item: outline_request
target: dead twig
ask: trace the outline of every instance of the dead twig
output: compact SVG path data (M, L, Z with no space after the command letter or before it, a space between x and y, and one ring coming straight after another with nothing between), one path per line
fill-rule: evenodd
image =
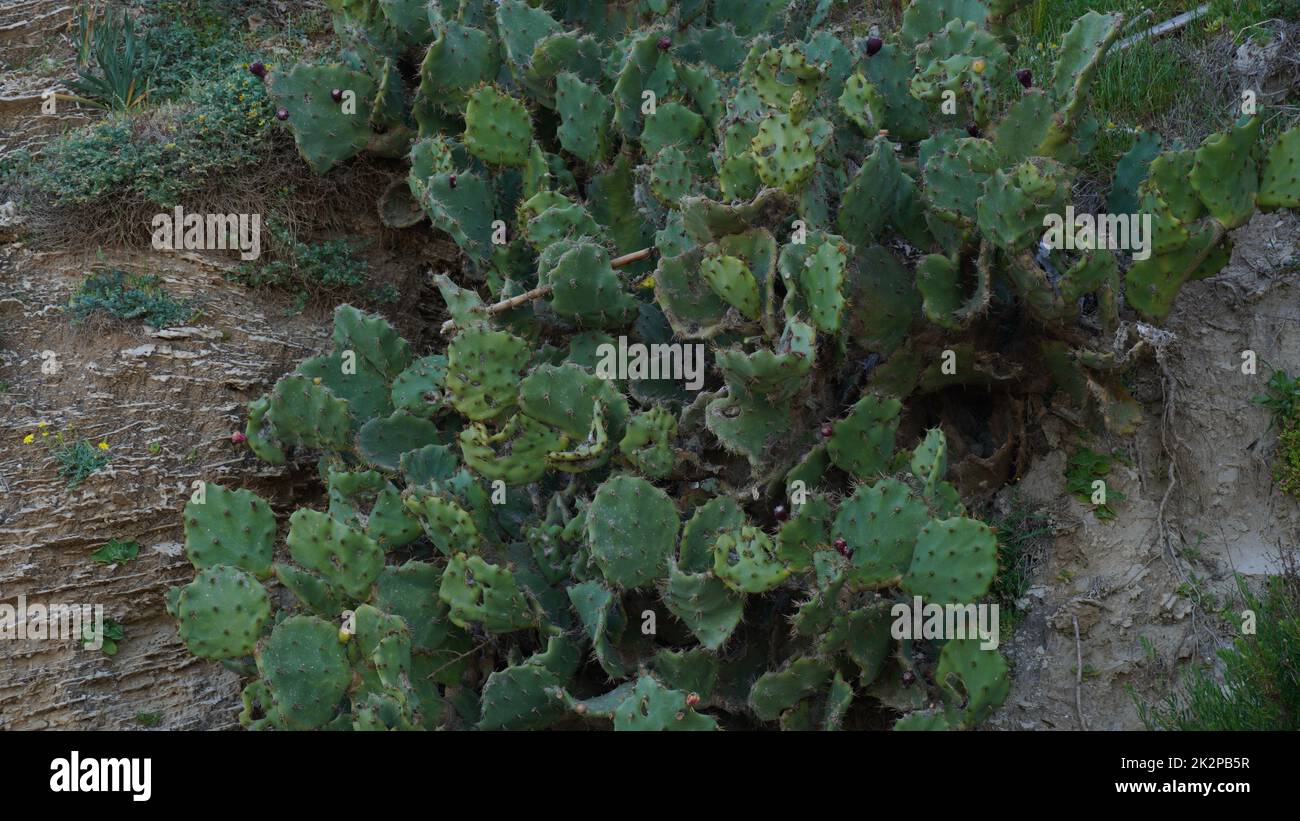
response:
M1125 38L1115 45L1117 50L1124 50L1137 43L1179 30L1210 12L1211 4L1207 2L1190 11L1183 13L1139 33Z
M1080 634L1077 614L1072 614L1072 620L1076 644L1076 686L1075 690L1076 700L1076 711L1079 724L1081 730L1088 730L1082 709L1081 694L1081 687L1083 671Z

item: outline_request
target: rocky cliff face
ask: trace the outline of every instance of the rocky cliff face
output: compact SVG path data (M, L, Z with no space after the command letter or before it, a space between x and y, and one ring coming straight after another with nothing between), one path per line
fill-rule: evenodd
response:
M125 626L117 655L83 649L77 640L0 641L0 728L139 728L138 713L155 714L168 729L208 729L234 726L238 703L238 677L216 664L199 660L185 652L162 602L167 587L189 581L193 570L183 556L180 512L195 480L244 485L275 501L313 493L280 470L269 468L229 439L242 425L244 406L300 360L328 346L328 313L283 317L283 307L225 281L217 270L162 254L116 254L99 260L89 255L39 255L10 246L0 262L0 381L7 384L0 403L0 601L103 605L106 616ZM91 326L71 324L61 309L92 262L128 270L160 274L173 296L199 299L204 310L188 327L154 331L137 323ZM39 426L52 433L74 429L76 437L109 444L110 464L72 489L66 486ZM112 538L140 543L136 559L113 567L94 562L89 555ZM54 352L58 373L42 373L49 351Z

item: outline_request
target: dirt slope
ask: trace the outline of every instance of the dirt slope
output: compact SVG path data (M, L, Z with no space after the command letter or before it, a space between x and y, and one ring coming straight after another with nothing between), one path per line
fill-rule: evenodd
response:
M1017 729L1071 729L1079 727L1079 708L1088 729L1131 729L1141 727L1128 687L1149 698L1165 693L1184 661L1213 662L1215 648L1230 640L1237 625L1211 617L1217 603L1239 614L1241 607L1232 578L1234 570L1254 578L1277 570L1279 550L1294 550L1300 530L1300 504L1273 488L1267 459L1275 441L1267 413L1250 399L1263 391L1270 372L1263 362L1295 374L1300 367L1300 220L1291 214L1262 214L1237 232L1231 264L1217 277L1186 285L1165 328L1173 334L1164 352L1165 378L1159 363L1149 358L1137 367L1133 394L1143 402L1147 421L1133 441L1088 442L1094 450L1124 449L1133 465L1116 464L1107 481L1128 497L1114 505L1119 517L1106 523L1065 493L1066 454L1078 443L1075 431L1051 414L1038 421L1053 449L1037 460L1018 487L1025 497L1050 508L1061 532L1035 573L1026 601L1030 613L1006 651L1015 676L1011 695L990 726ZM1254 349L1260 361L1256 375L1243 375L1241 352ZM1076 684L1077 657L1082 656L1083 681ZM1170 489L1170 452L1173 456L1174 482Z
M238 697L236 677L218 665L193 659L180 644L161 597L169 586L188 581L193 573L181 550L180 512L196 479L251 487L279 504L293 491L282 472L269 468L229 441L231 432L242 427L243 407L302 359L326 347L330 317L319 312L289 318L266 297L226 283L216 271L163 254L109 255L103 264L160 274L174 296L201 298L204 312L191 328L152 333L138 323L102 328L73 327L60 309L95 259L91 256L34 256L11 247L0 263L0 381L9 383L0 405L0 600L104 604L107 616L125 624L125 638L116 657L83 649L74 641L0 641L0 728L138 728L137 712L160 714L164 729L219 728L233 725ZM39 435L33 445L21 441L44 420L52 433L73 426L79 438L109 442L112 463L73 489L67 488ZM137 560L110 568L91 561L88 554L114 537L143 545ZM58 374L42 374L42 351L55 351L60 367Z

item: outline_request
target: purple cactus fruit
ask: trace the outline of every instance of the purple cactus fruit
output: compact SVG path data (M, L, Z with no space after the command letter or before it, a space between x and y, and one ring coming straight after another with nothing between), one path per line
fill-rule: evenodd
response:
M343 97L343 91L338 88L333 88L330 93L331 99L336 102L340 102Z
M248 66L248 69L252 74L260 79L264 79L266 75L266 69L264 63L261 61L255 61Z
M1033 84L1032 73L1029 69L1020 69L1016 71L1016 77L1022 86L1027 89L1031 88Z
M823 438L830 438L833 434L833 426L828 423L823 425L820 430L820 433Z
M275 114L276 118L281 121L287 121L289 118L289 112L286 108L280 107L282 108L278 108Z
M978 138L982 136L982 132L978 124L972 121L967 124L965 129L971 138Z
M834 547L840 554L846 558L849 556L849 552L847 542L842 536L834 540Z
M873 56L881 50L884 44L882 39L876 36L871 36L867 38L865 45L866 54L869 56Z
M787 509L784 505L777 505L773 510L773 515L777 521L783 522L789 520L789 513Z
M448 180L448 184L450 188L455 189L457 181L457 177L454 173L449 175Z
M657 42L657 48L661 51L666 51L671 47L672 43L671 39L666 35L660 37Z

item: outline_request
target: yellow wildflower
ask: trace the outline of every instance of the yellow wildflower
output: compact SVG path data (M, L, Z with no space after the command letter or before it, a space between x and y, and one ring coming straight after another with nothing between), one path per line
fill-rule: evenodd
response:
M27 434L23 439L23 444L31 444L34 440L34 434Z
M100 441L98 444L98 448L103 451L109 450L109 444L105 441Z

